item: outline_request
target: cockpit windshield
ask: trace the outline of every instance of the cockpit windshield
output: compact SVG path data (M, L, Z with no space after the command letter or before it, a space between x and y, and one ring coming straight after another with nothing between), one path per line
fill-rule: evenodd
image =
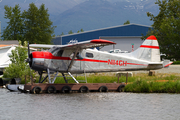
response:
M59 49L60 49L60 48L53 46L55 47L50 48L52 49L47 50L52 53L52 54Z

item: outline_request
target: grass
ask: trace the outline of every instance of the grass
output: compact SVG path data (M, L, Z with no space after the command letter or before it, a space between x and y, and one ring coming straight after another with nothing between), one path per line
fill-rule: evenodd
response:
M138 74L140 75L136 75L136 77L137 79L131 83L126 85L125 89L123 90L126 92L144 93L180 93L180 76L177 74L159 74L155 76L148 76L145 74Z
M180 82L179 80L174 82L173 81L163 82L150 82L139 80L141 81L136 81L131 84L126 85L126 86L124 90L126 92L144 93L180 93Z
M89 74L88 76L87 74L86 80L87 78L87 83L112 83L116 82L117 84L118 80L116 76L114 75L116 74L111 75L101 74ZM57 77L55 83L65 83L64 79L61 77ZM85 77L83 76L79 76L75 77L77 80L85 80ZM123 78L120 78L120 81L124 81L125 77L121 77ZM74 82L73 80L71 80L67 82L71 83L75 83Z

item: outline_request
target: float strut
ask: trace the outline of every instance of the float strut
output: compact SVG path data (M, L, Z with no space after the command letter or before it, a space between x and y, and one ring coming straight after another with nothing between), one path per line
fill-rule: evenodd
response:
M76 83L80 83L73 77L73 74L72 76L70 72L67 73L73 78L73 79Z
M69 82L67 81L65 76L63 72L62 74L64 79L67 84Z
M47 79L48 75L46 75L46 77L40 82L38 83L42 83Z

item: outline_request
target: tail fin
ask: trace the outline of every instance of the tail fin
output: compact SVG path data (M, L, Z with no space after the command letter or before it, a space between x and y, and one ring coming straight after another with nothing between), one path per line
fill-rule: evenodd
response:
M162 61L160 59L160 54L159 45L157 40L155 36L153 35L151 36L149 36L138 49L133 52L132 51L133 56L139 59L146 60L152 62L158 62Z

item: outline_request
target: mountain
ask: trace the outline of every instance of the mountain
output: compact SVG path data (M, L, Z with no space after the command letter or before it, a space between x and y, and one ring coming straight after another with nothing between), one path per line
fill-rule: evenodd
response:
M51 18L53 22L53 18L54 18L61 13L62 13L67 10L70 9L78 4L79 4L85 1L86 0L51 0L53 1L49 0L0 0L0 20L2 25L1 29L2 28L7 26L6 22L8 21L5 19L4 18L4 6L7 5L13 7L17 4L19 4L19 7L20 5L22 11L25 10L27 10L29 6L29 4L33 2L34 3L35 3L38 8L42 3L45 4L45 7L48 8L49 11L47 12L50 14L50 18Z
M51 0L53 1L49 0L0 0L0 10L3 10L4 9L4 5L12 6L13 7L17 4L19 4L22 9L23 10L28 9L29 4L33 2L34 3L39 7L42 3L45 4L45 7L48 8L50 14L55 15L57 15L73 7L78 4L83 2L87 0Z
M157 0L51 0L53 1L47 0L0 0L0 20L2 25L1 29L2 28L7 26L6 22L8 21L4 18L4 5L12 6L13 7L17 4L19 4L21 8L22 11L28 9L29 3L30 3L34 2L38 7L43 3L48 10L49 15L50 13L50 18L53 22L53 25L56 26L55 33L56 35L60 35L63 31L65 35L69 33L67 32L71 30L75 33L82 28L82 29L86 31L96 29L114 26L121 25L128 20L132 23L147 25L151 25L152 23L149 19L146 14L146 12L150 12L156 15L157 15L159 11L158 7L159 6L153 3Z
M76 32L82 28L83 29L87 31L87 30L91 30L101 28L113 26L121 25L128 20L132 23L148 25L151 25L152 23L149 19L146 14L146 12L150 12L154 14L158 14L158 6L154 4L155 0L136 0L131 2L127 0L128 1L119 1L117 0L113 2L109 0L89 0L75 6L72 8L64 12L57 16L57 17L54 21L54 25L58 26L57 27L55 31L55 33L60 35L63 31L65 35L66 34L71 30L74 32Z

